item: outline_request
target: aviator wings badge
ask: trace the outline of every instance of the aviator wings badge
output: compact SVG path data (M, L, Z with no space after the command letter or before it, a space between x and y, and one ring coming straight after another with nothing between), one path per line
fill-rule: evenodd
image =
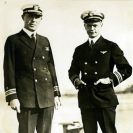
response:
M108 52L106 51L100 51L100 53L104 54Z

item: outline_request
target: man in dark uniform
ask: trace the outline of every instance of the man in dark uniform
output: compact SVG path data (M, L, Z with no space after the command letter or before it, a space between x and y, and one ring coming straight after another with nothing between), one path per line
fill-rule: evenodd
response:
M53 115L55 105L56 109L60 104L60 99L59 101L60 94L55 69L53 57L49 41L47 38L40 35L36 33L39 24L42 19L43 14L42 9L38 6L40 5L32 4L30 5L25 5L22 10L23 10L22 18L24 22L24 27L19 33L12 35L8 37L5 44L4 67L4 80L6 100L9 104L11 108L17 111L17 116L19 124L19 133L34 133L35 127L38 133L51 133L51 126Z
M132 68L124 56L123 52L119 47L117 44L102 37L100 33L102 26L102 22L104 18L104 14L96 11L87 11L83 13L82 13L81 17L84 22L84 26L86 30L89 37L89 39L84 43L76 48L74 53L72 62L69 71L69 77L72 82L74 85L78 90L78 95L79 107L80 107L83 124L84 129L85 133L97 133L97 122L98 122L100 126L103 133L116 133L115 120L115 116L116 112L115 111L116 107L118 104L118 100L113 88L113 86L116 86L130 76L132 72ZM118 69L114 72L114 66Z

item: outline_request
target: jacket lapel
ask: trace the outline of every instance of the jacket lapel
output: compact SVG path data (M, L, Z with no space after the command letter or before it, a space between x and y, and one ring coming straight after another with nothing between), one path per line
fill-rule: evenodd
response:
M94 48L99 49L100 46L102 49L105 44L104 38L101 36L96 42L94 45Z
M20 41L24 43L23 44L28 46L29 48L34 49L35 48L35 44L34 44L29 36L22 30L21 30L19 34L20 34L20 38L18 39L22 40Z
M101 36L96 42L92 48L90 48L89 43L89 41L85 42L84 44L83 55L87 56L86 55L88 56L86 57L84 57L91 61L93 60L95 54L96 55L98 54L96 53L100 50L98 49L103 49L103 48L105 44L104 38Z
M40 36L37 34L36 35L36 43L37 45L40 44L41 40Z
M45 47L46 49L46 51L49 46L49 42L46 38L41 36L38 34L36 36L37 42L36 47Z

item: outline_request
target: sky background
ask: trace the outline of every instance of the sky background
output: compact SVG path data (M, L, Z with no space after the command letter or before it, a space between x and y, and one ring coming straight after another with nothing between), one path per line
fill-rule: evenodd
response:
M133 66L133 8L133 1L131 0L73 0L0 0L0 17L1 15L0 22L0 60L0 91L4 92L3 91L3 66L4 44L7 37L12 34L19 32L23 26L23 22L21 18L22 13L21 8L23 5L31 3L38 3L43 10L44 14L43 19L37 32L40 34L49 38L53 52L58 81L59 83L60 89L62 93L67 92L70 90L74 91L74 88L68 77L68 70L70 66L74 49L79 45L85 42L88 38L88 37L84 28L82 20L80 18L81 13L87 10L99 10L105 14L105 18L103 24L102 35L106 38L117 43L124 52L125 55L130 64ZM129 86L133 85L133 75L128 80L123 82L122 84L117 87L117 89L124 89Z

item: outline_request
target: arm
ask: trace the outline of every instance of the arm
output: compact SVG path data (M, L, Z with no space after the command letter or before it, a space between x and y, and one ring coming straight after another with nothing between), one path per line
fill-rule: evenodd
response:
M112 50L112 59L115 65L116 65L117 71L113 72L115 73L110 73L110 79L112 79L114 86L116 86L125 80L129 77L131 76L132 72L132 68L126 59L124 55L122 50L120 49L118 45L114 44L116 45L113 45Z
M14 46L10 38L8 38L5 44L4 53L4 84L6 99L7 102L9 102L14 99L17 99L16 87L15 80L15 57L14 52L15 54L14 47Z
M87 84L85 83L81 80L79 76L80 72L79 62L78 53L79 53L77 48L76 48L74 53L73 56L72 62L70 68L68 72L69 76L69 77L71 81L75 87L77 89L82 88Z
M55 105L55 109L58 109L59 106L61 106L60 98L61 96L58 84L56 73L54 61L51 46L50 48L50 44L49 42L50 53L49 51L50 60L48 64L49 69L51 74L53 83L54 93L55 98L54 99Z
M9 37L6 41L4 49L4 85L5 91L6 101L8 102L12 109L14 109L18 111L16 112L20 112L20 104L17 98L16 86L15 81L15 55L14 46L10 38Z
M57 97L55 96L60 97L61 97L61 96L58 84L56 73L55 67L54 60L51 47L48 39L47 39L49 46L49 57L50 59L48 63L48 67L51 74L53 86L54 92L54 96ZM56 97L56 99L57 99L57 98Z

